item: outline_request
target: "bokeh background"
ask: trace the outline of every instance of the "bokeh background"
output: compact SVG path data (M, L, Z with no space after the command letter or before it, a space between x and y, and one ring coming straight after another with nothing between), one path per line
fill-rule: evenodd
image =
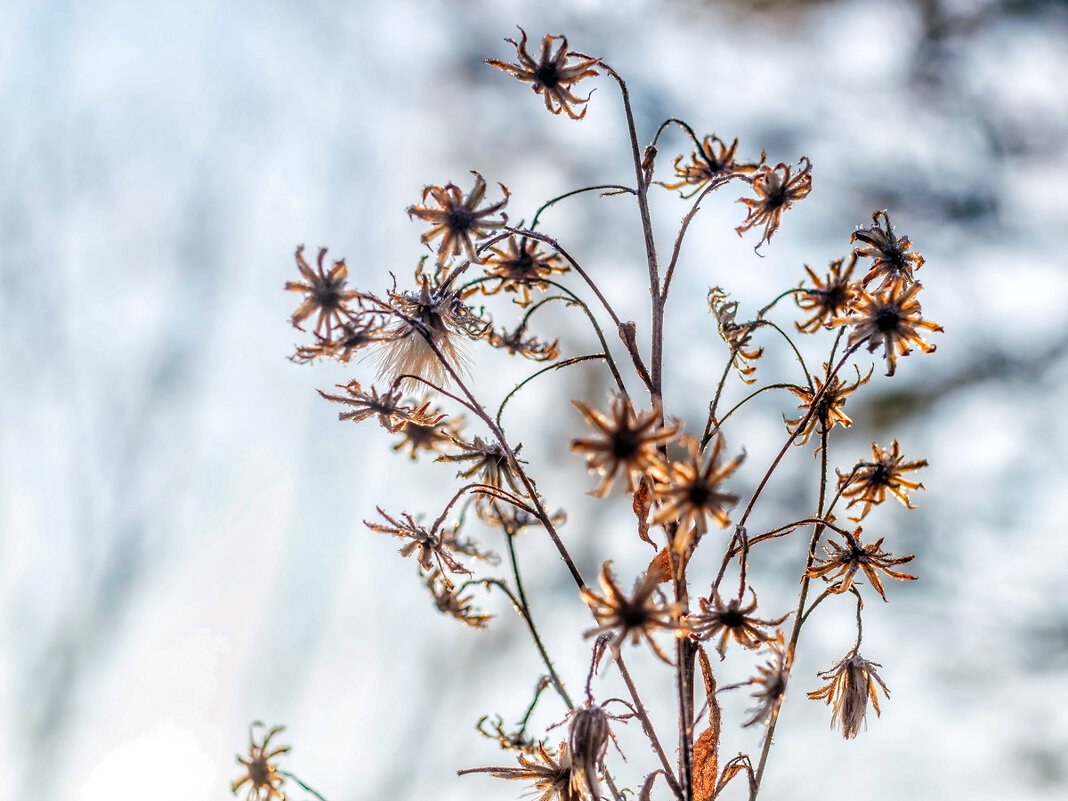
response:
M484 713L518 719L540 670L523 628L497 596L479 602L498 616L487 633L464 629L437 614L394 542L364 530L376 504L435 516L454 483L449 466L410 463L375 424L344 425L313 390L371 374L366 365L301 367L285 361L299 335L288 324L294 246L329 246L361 287L385 290L391 270L405 282L420 255L419 227L403 214L427 183L468 182L471 168L510 186L515 220L549 196L585 184L633 180L617 92L601 78L582 124L547 114L530 90L481 61L514 55L504 36L566 32L575 48L605 57L629 80L643 138L669 115L740 142L740 153L814 162L814 188L759 257L731 231L743 216L733 194L706 202L681 264L668 365L670 410L696 426L724 356L702 302L709 283L724 284L748 310L849 250L849 233L883 207L926 256L924 314L946 326L935 354L904 359L894 381L875 380L834 456L842 466L862 457L871 441L898 438L906 455L930 460L916 511L882 508L865 526L895 553L914 552L921 581L889 588L890 604L868 602L864 650L893 690L882 715L853 743L827 728L828 711L796 690L785 707L765 786L768 798L940 799L1063 799L1068 792L1068 607L1064 510L1068 193L1068 3L1052 0L493 2L5 2L0 15L0 797L15 799L225 799L251 719L287 724L285 765L330 799L518 797L523 785L455 774L456 768L512 762L473 730ZM565 443L582 428L568 398L603 399L605 377L596 370L546 380L508 412L550 504L569 506L566 534L587 576L610 555L623 575L639 570L650 553L628 536L626 509L600 508L574 491L593 487ZM625 199L586 199L546 216L545 226L583 259L627 319L646 320L636 213ZM577 689L585 675L587 618L558 559L534 534L520 545L537 614L567 680ZM805 690L852 645L850 604L829 610L798 656L794 685ZM794 404L769 392L729 436L750 455L739 482L754 481ZM813 460L797 448L767 503L768 521L811 504ZM788 609L795 591L799 542L759 565L762 610ZM671 689L646 654L633 656L650 705L670 712ZM756 734L737 727L745 696L728 697L724 754L756 748ZM592 347L580 321L566 312L545 318L570 354ZM632 736L615 773L633 787L654 763ZM663 249L683 208L666 192L655 203ZM773 341L759 375L789 372L792 362ZM659 176L689 143L668 137ZM563 715L549 698L534 720L543 728ZM753 665L740 663L724 680L743 680ZM619 692L606 673L601 697Z

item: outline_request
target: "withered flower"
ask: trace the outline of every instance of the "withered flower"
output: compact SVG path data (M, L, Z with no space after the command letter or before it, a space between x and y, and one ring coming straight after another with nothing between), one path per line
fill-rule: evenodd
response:
M857 381L851 385L845 384L838 375L833 376L828 384L815 375L815 392L806 387L792 386L787 388L802 401L798 408L802 413L797 419L791 420L782 416L791 434L803 423L803 427L797 434L795 445L805 445L815 431L828 432L836 423L847 429L852 423L851 419L844 413L843 409L847 396L870 379L872 370L862 378L857 367ZM829 370L829 363L824 363L825 371Z
M601 706L589 702L584 706L575 710L571 718L568 741L572 764L572 784L576 793L586 792L592 800L601 798L600 787L600 776L604 768L604 762L611 734L607 714Z
M507 238L506 249L495 247L489 248L493 255L487 266L486 281L481 285L483 293L489 295L504 291L518 294L515 302L523 308L532 302L532 289L545 290L548 286L544 280L550 276L567 272L571 267L556 253L546 253L538 240L514 236Z
M575 789L572 764L567 744L561 743L558 756L554 757L540 743L532 754L522 753L518 756L519 767L493 767L459 770L457 775L465 775L475 773L487 773L496 778L534 782L533 790L540 794L535 801L583 801L581 793Z
M547 341L540 340L533 336L525 337L526 329L526 321L522 321L516 328L510 331L490 329L486 335L489 346L504 350L512 355L519 355L533 361L552 361L559 358L559 340Z
M750 717L743 725L747 727L759 724L767 725L777 716L786 688L793 659L793 650L785 645L783 633L780 629L775 639L766 641L771 656L765 664L757 667L758 675L746 683L758 686L751 696L756 700L756 706L748 711Z
M433 283L420 267L416 272L416 279L420 284L419 292L389 292L390 306L395 310L393 321L383 332L379 348L373 359L377 364L379 377L395 379L401 376L418 376L440 386L450 380L450 371L466 372L468 359L464 339L480 339L489 327L488 323L476 314L464 301L464 291L451 288L451 275ZM405 383L417 383L414 378L408 378Z
M774 639L773 635L760 629L781 625L790 614L774 620L763 620L752 616L757 607L757 595L751 586L752 602L744 607L740 598L733 596L726 604L715 589L710 597L698 599L702 612L689 615L684 620L693 638L700 640L710 640L718 635L719 640L715 649L724 660L728 642L731 638L745 649L754 650Z
M291 358L295 363L307 363L318 359L331 358L347 364L356 352L382 339L381 332L384 316L371 313L365 313L356 318L344 321L337 330L336 337L324 337L315 333L316 340L315 344L297 346L295 353Z
M437 527L427 528L418 524L409 513L402 513L399 520L391 516L379 507L375 507L386 523L363 522L372 531L410 540L398 552L405 557L415 554L420 567L429 572L436 566L444 583L451 589L453 585L446 573L446 569L453 574L470 575L471 571L459 562L454 554L459 554L477 558L489 558L493 556L482 552L470 541L461 539L456 530Z
M659 408L636 414L628 398L614 393L611 398L610 418L598 411L592 409L577 401L573 402L589 424L595 427L602 436L595 439L575 439L570 446L571 450L586 454L588 470L602 476L601 484L590 494L603 498L611 488L617 474L622 473L627 485L627 492L633 492L644 476L660 470L660 457L658 447L674 438L680 428L677 422L661 427Z
M690 192L682 195L690 198L710 183L722 184L734 177L755 172L762 164L735 161L735 153L738 143L737 137L728 145L716 135L709 135L701 142L699 150L692 153L690 164L682 164L683 156L676 157L674 167L679 180L674 183L662 183L665 189L676 190L688 185L695 188Z
M437 207L426 205L408 207L408 215L431 223L431 229L421 236L421 241L429 246L431 240L441 237L437 253L437 263L440 267L449 257L464 254L472 262L479 262L475 247L475 240L485 238L507 223L507 215L503 213L499 219L488 219L505 206L510 193L503 183L499 185L505 197L497 203L478 208L484 198L487 186L486 182L479 172L471 171L475 178L475 185L465 199L460 188L451 182L442 187L436 186L426 186L421 197L425 205L429 196Z
M849 507L859 503L864 504L861 514L852 520L858 521L864 518L872 506L882 503L888 491L908 508L912 509L908 491L926 488L922 483L904 479L902 474L928 466L927 460L904 461L898 441L894 440L888 450L880 449L876 443L872 443L872 461L858 463L848 475L838 471L839 485L844 488L841 495L850 499Z
M561 35L545 35L538 62L527 51L527 33L520 27L521 39L518 43L510 38L504 40L516 47L519 64L512 64L496 59L488 59L485 63L509 73L521 81L531 83L534 92L542 95L547 109L555 115L563 111L576 121L586 115L586 107L578 115L571 106L583 106L590 99L577 97L570 91L571 85L584 78L599 75L593 67L599 64L599 60L568 51L567 38ZM561 41L555 55L549 55L555 40ZM567 63L569 59L574 59L571 64Z
M313 314L318 314L314 331L320 338L331 339L333 330L352 315L346 304L359 294L352 290L346 290L347 267L344 260L336 261L328 272L324 266L327 248L320 248L316 270L312 269L303 256L303 245L296 249L295 256L298 268L305 280L300 282L288 281L284 290L302 292L306 296L291 317L292 326L302 330L301 323Z
M425 585L431 593L436 607L440 612L461 622L468 626L475 628L485 628L492 615L483 613L473 608L471 595L461 596L460 592L454 590L440 570L436 569L423 577Z
M732 357L732 363L744 383L752 383L757 379L749 377L757 370L751 362L760 358L764 349L750 346L752 333L760 324L756 321L740 324L735 321L739 302L727 300L728 296L720 287L711 287L708 294L708 306L716 318L720 336L730 349Z
M463 478L471 478L477 475L480 482L501 488L506 486L516 495L525 495L525 490L500 444L494 441L487 442L476 436L472 442L466 442L459 438L453 438L453 443L459 450L455 452L442 454L435 460L441 462L469 463L468 467L460 471L459 476ZM517 454L523 445L518 445L513 451Z
M593 613L598 626L586 632L584 636L588 638L609 632L615 632L610 644L613 655L618 657L621 645L629 638L632 644L638 644L643 637L657 656L666 663L672 663L652 637L653 632L659 630L681 631L685 628L679 620L679 604L668 604L658 588L659 579L655 570L649 570L636 581L632 594L628 597L617 585L612 575L609 562L605 562L599 575L599 583L604 594L603 598L584 586L581 590L581 596Z
M884 537L872 544L860 545L860 534L862 529L858 527L853 533L844 532L845 546L840 545L833 540L829 542L830 548L823 547L827 559L817 561L805 572L808 578L822 577L827 582L837 579L827 590L835 594L847 592L853 585L858 570L863 572L874 589L887 601L878 570L897 580L916 580L916 576L897 571L892 567L913 561L914 555L895 557L881 549Z
M738 201L746 205L748 210L746 220L734 230L741 236L745 232L759 225L764 225L762 237L756 247L768 242L780 224L783 211L808 195L811 190L811 163L807 157L801 157L802 168L793 176L791 166L781 162L774 168L763 166L750 182L758 198L743 198Z
M925 354L936 351L936 345L929 343L918 334L918 329L942 332L943 328L938 324L922 318L921 308L916 296L922 287L918 282L906 286L895 282L886 289L873 294L864 290L856 304L854 314L834 319L829 323L833 326L853 325L854 329L848 338L848 345L852 346L866 339L868 352L874 352L881 344L888 369L887 375L892 376L896 369L897 355L906 356L911 352L910 345L917 345Z
M805 269L813 283L813 288L809 289L802 286L804 294L795 295L795 302L803 311L810 312L813 316L803 323L794 323L799 332L814 333L822 326L829 326L834 319L846 315L849 311L859 291L859 287L850 281L857 259L857 252L853 251L846 265L844 258L833 260L830 264L830 271L825 281L820 279L806 264Z
M399 389L393 388L380 395L375 387L370 387L370 392L365 391L358 381L354 380L345 385L337 385L346 395L333 395L319 390L319 394L326 399L349 406L350 410L339 413L339 420L360 422L376 414L381 425L392 433L397 431L404 422L417 419L428 425L436 425L445 416L440 414L431 417L419 416L413 407L402 405ZM424 415L429 402L423 404L422 411Z
M663 479L654 485L654 497L660 504L651 521L666 526L677 521L678 525L675 547L678 553L683 553L694 536L699 537L707 531L709 518L714 519L722 528L729 524L727 509L737 503L740 496L723 490L720 485L735 471L745 458L744 452L723 465L719 463L724 444L723 436L717 433L707 457L701 454L699 441L692 437L683 437L681 441L687 451L688 459L672 461Z
M882 280L876 290L881 290L889 286L911 283L913 279L913 271L921 268L925 261L919 252L910 252L911 242L907 236L897 237L886 210L880 210L873 213L873 226L866 228L858 228L851 237L851 242L859 240L869 246L854 251L858 255L875 259L870 270L861 281L866 284L873 279L881 276Z
M425 399L420 405L403 419L395 429L401 435L401 439L391 447L395 451L407 450L411 459L415 460L422 451L440 454L445 453L443 449L452 443L459 433L464 421L462 416L448 418L436 407L430 411L430 401Z
M812 700L825 700L832 708L831 727L840 726L846 739L855 738L865 720L868 699L870 699L877 715L881 715L876 689L881 688L885 696L889 697L889 690L874 668L882 665L870 662L854 651L829 670L818 674L820 678L826 679L829 683L818 690L806 694Z
M273 737L284 730L283 726L274 727L267 731L260 743L256 743L254 732L256 728L266 728L262 722L256 721L249 726L249 747L248 758L237 755L237 761L246 768L246 773L231 783L232 793L237 794L238 790L248 782L249 786L245 797L246 801L269 801L273 799L285 801L285 795L278 787L284 782L284 778L278 771L276 765L269 761L290 750L289 746L279 747L269 751L268 748Z

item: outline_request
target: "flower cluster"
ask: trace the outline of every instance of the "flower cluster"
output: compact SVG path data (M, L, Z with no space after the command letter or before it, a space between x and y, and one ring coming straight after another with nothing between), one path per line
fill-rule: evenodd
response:
M831 723L852 739L863 726L869 701L879 714L877 689L889 694L875 664L860 656L865 593L888 600L884 580L915 581L900 569L915 558L883 550L892 535L867 540L836 522L843 506L859 522L891 495L911 510L910 493L924 487L910 476L927 461L905 459L897 440L846 470L833 465L830 441L853 423L846 406L872 383L869 354L880 350L890 377L911 349L936 350L921 334L943 330L922 316L915 275L925 261L882 209L851 236L852 251L798 285L794 274L764 307L749 313L718 284L707 291L707 322L684 335L723 351L721 364L666 367L665 330L676 320L665 312L674 277L685 269L681 245L707 194L729 186L742 190L746 213L735 232L760 231L755 250L769 244L788 210L806 200L812 190L812 164L806 156L777 163L738 157L739 140L697 135L687 123L668 118L641 149L626 81L606 62L573 50L562 35L546 35L534 49L522 28L514 63L492 58L487 63L532 86L550 113L581 120L592 94L576 95L575 84L601 76L618 86L632 149L634 185L606 183L570 190L537 205L529 226L510 224L506 207L515 200L502 182L498 194L478 171L469 187L430 184L406 213L419 230L420 260L410 284L374 292L349 287L345 261L328 262L323 248L314 268L296 251L299 278L284 287L302 296L290 322L313 339L295 347L293 361L364 363L375 383L354 379L320 395L339 406L342 421L376 420L392 439L393 450L455 475L457 487L443 505L435 496L442 482L422 484L419 495L437 514L378 511L366 528L395 538L429 598L431 610L482 632L509 624L481 610L483 594L503 594L542 663L533 698L513 731L501 715L483 715L477 729L515 755L516 764L459 771L524 782L539 801L649 800L658 781L677 799L713 799L738 775L749 778L749 798L756 798L804 632L818 621L819 606L856 602L856 643L808 695L831 706ZM576 249L538 228L542 210L594 191L636 201L651 308L649 331L620 315ZM564 371L583 372L587 391L555 424L580 429L553 452L572 451L570 487L622 508L622 514L604 514L576 531L544 496L533 476L540 460L513 435L525 424L528 444L543 439L559 404L524 420L508 402ZM555 551L589 622L572 632L572 643L590 642L584 702L572 694L581 676L569 676L549 652L568 632L546 631L521 559L528 537ZM795 607L758 611L757 592L768 561L749 557L808 531L808 547L796 544L793 582L801 581ZM655 758L640 790L618 786L610 764L611 721L637 720ZM769 519L766 492L781 465L814 440L817 468L808 459L794 496L811 500L807 513L760 530L755 521ZM753 704L739 724L763 729L760 763L743 753L719 765L722 726L719 693L749 687ZM283 801L273 729L240 760L248 771L232 788L250 787L247 801ZM690 198L668 262L661 264L648 194L658 186ZM651 715L642 700L665 692L642 693L626 663L643 659L665 672L678 731L669 739L657 730L668 714ZM743 449L730 419L757 397L789 401L771 414L776 442ZM520 379L476 381L480 345L523 368ZM654 181L662 138L681 131L688 139L668 181ZM574 315L588 330L551 337L540 333L546 306ZM559 723L537 731L534 707L554 693L560 701ZM594 701L603 672L617 671L628 697ZM749 679L719 687L711 650ZM697 421L668 414L694 407L692 393L704 392ZM801 320L780 319L780 301L793 298ZM569 735L554 748L548 732L567 723ZM794 373L770 382L765 373L783 363ZM682 371L689 379L683 394L671 385ZM625 715L604 712L611 702L624 705ZM600 564L596 583L583 574ZM705 701L694 702L702 679Z

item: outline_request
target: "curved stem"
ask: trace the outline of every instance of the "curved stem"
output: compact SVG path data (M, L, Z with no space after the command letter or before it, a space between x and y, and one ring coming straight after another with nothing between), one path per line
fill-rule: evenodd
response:
M555 197L544 203L539 207L533 217L529 226L532 229L536 228L540 215L546 210L558 202L573 196L587 192L601 190L615 190L605 194L619 194L624 193L637 194L633 188L621 185L611 184L605 184L586 187L570 191Z
M325 797L308 785L303 781L293 774L287 771L279 770L278 773L283 776L295 782L305 791L311 794L320 801L326 801Z
M513 396L521 390L524 386L535 378L545 373L586 361L597 359L605 358L604 353L599 353L570 358L547 366L535 372L516 385L504 398L499 405L495 418L499 426L504 408Z

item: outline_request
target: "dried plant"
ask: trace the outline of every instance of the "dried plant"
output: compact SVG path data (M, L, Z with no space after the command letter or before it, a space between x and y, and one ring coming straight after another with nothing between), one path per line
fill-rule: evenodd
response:
M831 722L849 739L859 734L869 699L878 714L877 688L889 694L873 663L860 656L864 583L887 601L883 579L915 580L896 568L913 560L884 551L885 533L869 544L835 523L841 505L858 506L863 519L890 494L911 509L909 492L923 486L903 476L927 464L903 459L897 440L846 471L832 466L831 436L852 423L845 408L870 385L866 354L881 348L889 377L912 348L935 351L919 334L943 329L922 316L913 274L924 262L882 209L841 241L861 245L833 259L825 279L804 264L781 281L785 289L760 308L748 311L723 288L730 274L717 274L708 292L709 340L722 339L722 368L699 421L667 415L684 407L664 379L667 307L687 233L710 192L737 185L747 214L733 225L740 236L758 231L757 249L770 244L787 212L810 194L814 167L806 156L769 166L765 156L738 158L739 141L698 135L688 123L668 118L642 149L625 80L604 60L571 50L564 36L544 35L536 58L522 29L514 63L492 58L487 63L532 86L550 112L582 120L591 97L574 95L573 85L605 75L620 91L634 179L568 190L535 208L528 225L510 225L503 209L514 200L502 183L500 201L485 200L487 183L478 172L468 194L452 183L428 186L408 215L427 226L420 238L434 255L433 272L417 267L413 286L381 292L347 289L344 261L313 270L296 250L302 281L285 285L305 296L291 319L295 327L317 314L313 342L296 347L295 361L348 360L359 350L378 375L375 387L354 381L322 396L341 405L342 421L377 420L413 459L429 457L457 468L459 487L432 522L380 508L369 529L400 539L437 611L489 634L508 621L477 610L479 594L493 589L507 594L545 669L517 731L506 731L501 717L479 719L478 730L515 754L511 766L469 767L458 772L514 780L540 801L623 801L628 784L641 801L662 797L707 801L744 775L750 801L760 796L783 699L799 676L804 631L817 623L817 607L856 598L856 643L840 662L817 675L826 683L807 694L831 705ZM564 515L541 494L518 442L500 421L506 404L518 392L535 392L529 378L557 370L601 370L614 389L608 398L576 398L574 422L588 430L569 444L594 478L573 483L605 503L622 503L634 512L634 548L653 548L640 565L624 564L630 551L615 550L619 532L583 545L603 548L598 592L572 558L569 543L590 533L564 530ZM646 282L651 301L647 326L619 318L603 282L540 225L542 212L560 202L593 193L626 198L636 204L644 247L641 269L613 274L612 281ZM541 636L514 543L520 532L551 540L591 617L573 641L593 640L584 702L577 704L568 688L579 678L560 674ZM748 530L771 478L797 450L816 456L807 513L759 532ZM751 551L802 536L808 545L793 573L801 585L793 608L757 612L757 577L749 565ZM780 442L768 453L746 448L724 427L750 400L768 390L781 396ZM479 344L540 364L505 397L492 397L468 375ZM718 763L721 744L729 734L717 698L743 686L751 691L753 706L737 726L762 727L760 751ZM674 694L672 731L673 749L644 702L626 661L655 658ZM537 331L540 309L557 300L589 324L589 351L564 354L557 338ZM279 798L282 776L269 761L286 749L267 750L274 729L241 760L248 772L233 788L250 787L249 799ZM652 750L625 780L609 749L610 721L638 723ZM649 203L650 191L676 192L688 201L666 260L657 245ZM547 687L555 692L569 724L569 736L556 746L529 731L532 710ZM624 715L609 715L595 697L606 672L617 672L629 694ZM667 182L654 181L662 140L675 131L687 140ZM770 382L756 370L767 348L786 346L793 375ZM748 671L749 681L719 687L705 646ZM497 327L486 309L470 304L475 294L519 319ZM749 393L723 413L723 398L736 390ZM824 579L827 589L810 600L815 579ZM498 562L488 542L508 553Z

